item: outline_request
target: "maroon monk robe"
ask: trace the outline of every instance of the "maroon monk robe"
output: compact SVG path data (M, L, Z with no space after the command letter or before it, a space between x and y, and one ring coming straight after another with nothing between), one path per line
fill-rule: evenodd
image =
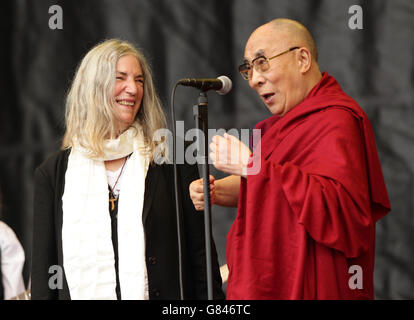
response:
M373 280L375 245L375 222L391 209L377 153L373 132L368 118L355 101L344 93L334 78L324 72L321 80L302 102L282 117L274 116L258 124L257 128L262 129L261 152L253 152L253 159L261 164L260 172L241 181L237 216L227 237L227 260L229 271L227 290L227 299L372 299L374 295ZM357 275L350 266L361 266ZM355 284L362 284L362 288L355 288Z

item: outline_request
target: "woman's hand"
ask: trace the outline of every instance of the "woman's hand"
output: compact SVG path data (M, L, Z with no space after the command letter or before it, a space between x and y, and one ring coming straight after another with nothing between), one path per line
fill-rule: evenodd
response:
M204 210L204 189L203 180L202 178L192 182L189 187L190 197L192 199L194 206L196 210L200 211ZM215 179L211 174L209 178L210 186L210 197L211 204L212 206L215 202L215 187L214 185Z

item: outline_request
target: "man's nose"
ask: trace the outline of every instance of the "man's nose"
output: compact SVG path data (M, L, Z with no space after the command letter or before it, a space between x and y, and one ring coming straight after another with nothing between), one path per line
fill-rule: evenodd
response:
M251 77L249 81L249 84L251 88L256 89L260 87L264 82L265 80L262 74L253 68L251 72Z

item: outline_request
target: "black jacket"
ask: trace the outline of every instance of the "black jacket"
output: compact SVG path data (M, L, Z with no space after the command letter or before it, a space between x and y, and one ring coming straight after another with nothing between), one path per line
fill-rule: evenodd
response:
M143 214L143 221L146 243L146 259L150 299L180 299L177 229L175 205L173 166L169 164L157 165L151 164L146 175ZM31 283L31 289L32 299L70 299L67 283L63 272L63 289L49 289L49 280L56 275L56 267L48 269L52 266L60 266L63 270L62 249L62 196L64 191L65 177L70 149L55 153L35 170L34 220ZM183 283L185 299L207 299L206 266L204 232L204 217L202 212L195 211L190 198L188 188L190 183L199 177L197 167L184 164L178 166L178 176L180 188L182 231ZM216 249L212 238L213 282L215 299L224 299L224 294L221 288L221 280Z

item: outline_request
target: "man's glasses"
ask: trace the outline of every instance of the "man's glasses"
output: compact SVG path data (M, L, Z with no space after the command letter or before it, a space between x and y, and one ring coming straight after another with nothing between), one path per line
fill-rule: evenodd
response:
M247 62L239 66L239 71L243 78L243 79L247 80L251 79L252 75L252 72L253 68L258 72L262 73L268 70L270 66L269 61L284 54L299 48L301 47L293 47L283 52L269 58L267 58L264 56L260 56L253 59L251 63Z

